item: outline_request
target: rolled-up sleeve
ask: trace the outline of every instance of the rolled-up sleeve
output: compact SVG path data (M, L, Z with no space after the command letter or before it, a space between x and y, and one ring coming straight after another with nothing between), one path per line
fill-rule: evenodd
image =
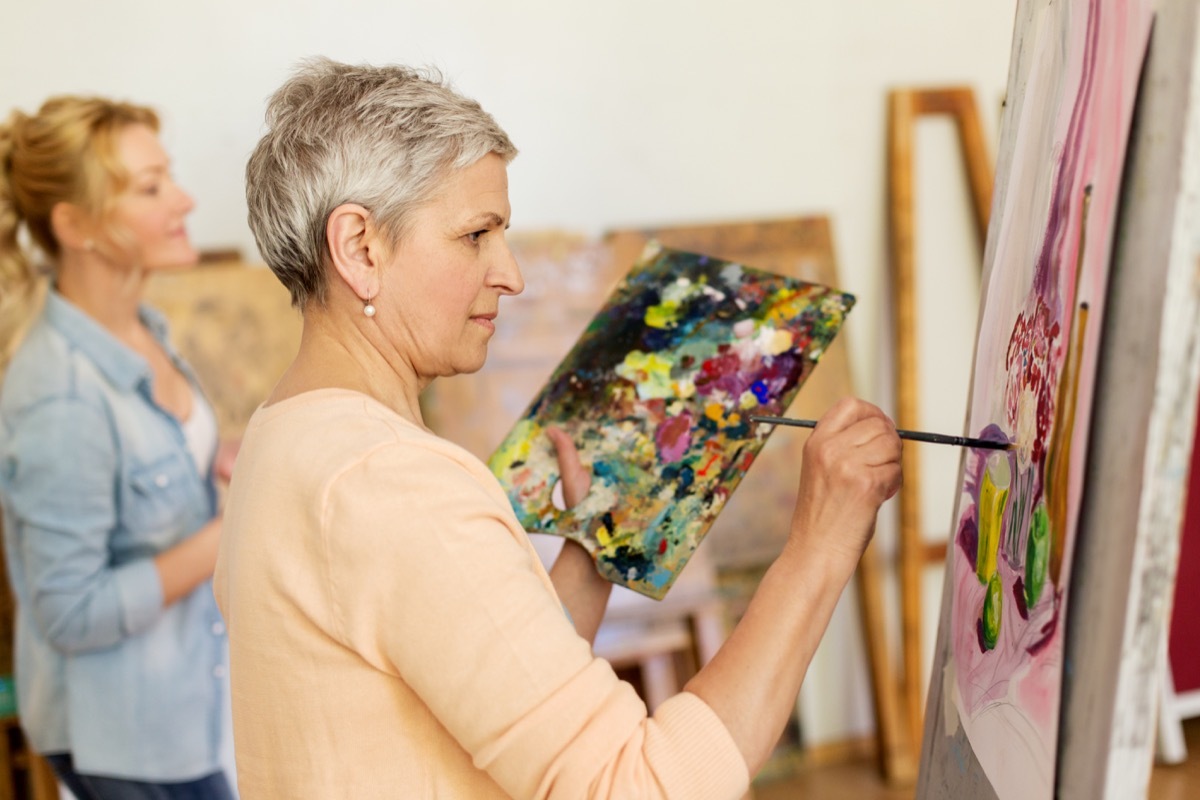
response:
M447 457L422 460L416 469L411 456L397 457L385 447L334 483L325 507L330 592L342 641L380 669L397 675L411 687L475 762L512 796L538 798L738 798L749 785L748 769L733 739L714 712L698 697L685 692L665 702L652 717L632 688L576 634L518 536L524 536L500 492L488 489L485 479Z
M150 627L162 609L162 590L156 567L148 557L111 565L109 541L116 524L117 453L108 422L102 411L72 396L43 401L9 420L5 448L4 501L16 526L15 565L26 587L33 619L48 642L62 652L79 652L107 648Z

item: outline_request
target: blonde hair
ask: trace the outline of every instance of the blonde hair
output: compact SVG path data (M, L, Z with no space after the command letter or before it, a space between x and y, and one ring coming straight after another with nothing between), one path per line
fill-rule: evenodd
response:
M14 110L5 124L0 124L0 376L16 348L21 335L38 310L45 288L45 276L37 265L34 252L27 251L21 238L24 230L33 247L44 255L47 268L52 271L61 249L52 229L51 212L59 202L75 204L98 218L104 218L130 178L117 156L116 136L129 125L142 124L158 132L158 114L146 107L94 97L59 96L48 99L33 116Z
M454 92L436 72L421 72L402 66L351 66L323 58L308 59L270 99L266 114L267 130L249 159L245 176L250 225L264 260L290 291L293 304L302 309L312 297L324 303L326 256L325 225L330 213L342 203L355 202L365 206L394 244L412 210L432 197L447 171L467 167L492 152L509 162L518 151L494 119L475 102Z

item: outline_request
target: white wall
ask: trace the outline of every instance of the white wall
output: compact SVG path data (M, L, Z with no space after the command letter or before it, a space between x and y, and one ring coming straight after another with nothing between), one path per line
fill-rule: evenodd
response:
M614 226L827 213L833 218L843 288L860 297L846 330L860 394L887 405L889 330L885 242L885 97L889 87L967 84L977 89L992 149L1008 63L1015 0L987 3L944 0L744 0L740 2L477 0L406 2L399 0L212 0L184 3L155 0L17 0L5 4L0 62L0 108L34 109L49 93L97 92L152 104L162 111L178 178L199 200L190 230L199 246L255 248L246 226L241 172L260 131L264 101L298 59L315 53L353 62L402 62L439 67L461 91L482 101L523 151L510 170L515 229L561 227L595 233ZM969 281L978 266L954 140L943 123L923 123L918 141L919 255L924 301L921 389L929 428L958 432L962 427L978 286ZM809 733L823 739L861 731L871 725L858 665L847 682L845 662L860 650L853 610L842 609L809 682L836 687L808 704ZM932 453L949 477L931 479L927 516L932 527L945 527L951 516L956 453Z

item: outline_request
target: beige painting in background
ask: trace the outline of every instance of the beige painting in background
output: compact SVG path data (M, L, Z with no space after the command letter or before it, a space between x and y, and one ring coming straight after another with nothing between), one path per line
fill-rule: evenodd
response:
M288 292L266 266L230 262L197 267L183 272L155 274L148 283L144 302L166 314L169 322L171 340L195 371L205 393L214 408L222 438L240 436L254 410L264 401L297 352L301 330L301 315L291 307Z

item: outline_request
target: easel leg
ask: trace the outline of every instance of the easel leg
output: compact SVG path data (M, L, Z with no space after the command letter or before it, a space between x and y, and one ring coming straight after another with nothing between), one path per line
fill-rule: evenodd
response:
M916 781L916 762L914 750L908 737L898 700L898 685L887 645L881 574L879 568L876 543L872 541L861 559L856 574L856 584L863 623L876 715L878 754L881 771L890 785L909 786Z

